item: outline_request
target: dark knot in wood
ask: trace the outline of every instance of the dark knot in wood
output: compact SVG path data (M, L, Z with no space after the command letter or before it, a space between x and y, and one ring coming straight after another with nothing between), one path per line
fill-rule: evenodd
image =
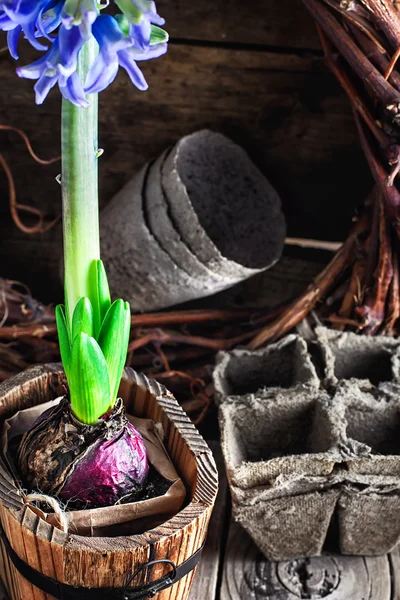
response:
M260 555L258 560L254 561L252 567L246 572L242 583L241 596L244 600L264 599L285 600L291 599L318 600L331 597L338 598L334 591L339 592L343 583L342 578L342 570L334 556L325 556L300 559L275 563L267 561Z
M283 562L276 564L276 572L282 586L299 598L308 599L324 598L332 593L340 584L340 570L334 558L329 556L323 556L311 559L307 558L287 562Z

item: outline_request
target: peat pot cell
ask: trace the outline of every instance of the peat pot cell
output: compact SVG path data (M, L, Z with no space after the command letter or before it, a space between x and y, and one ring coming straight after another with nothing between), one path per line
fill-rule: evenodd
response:
M377 385L382 382L392 381L394 379L393 358L400 344L392 338L378 336L374 337L358 335L350 332L343 333L322 328L317 328L316 332L325 358L326 377L338 380L346 380L354 378L362 380L369 380L372 384Z
M365 403L347 406L345 414L347 425L347 437L367 445L371 448L372 454L381 455L400 455L400 405L396 402L387 402L384 400L379 401L368 398Z
M335 368L334 372L337 379L349 379L353 378L370 380L375 385L384 382L392 380L392 356L389 350L382 348L371 348L362 353L348 353L345 349L337 351L335 358Z
M269 346L263 350L252 352L245 350L237 350L219 353L217 366L214 373L214 380L217 393L220 397L235 396L257 392L264 389L275 388L289 389L299 384L308 384L318 387L318 380L304 340L294 335L289 335L280 342Z
M308 439L312 429L315 404L315 400L305 395L289 398L282 396L265 398L261 392L257 397L234 398L221 407L221 415L223 431L224 445L229 455L230 467L235 468L246 462L253 462L264 461L279 457L303 454L308 451Z

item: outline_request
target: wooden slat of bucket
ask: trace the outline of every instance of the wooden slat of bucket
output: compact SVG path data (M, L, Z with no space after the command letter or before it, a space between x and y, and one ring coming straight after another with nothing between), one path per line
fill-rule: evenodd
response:
M14 571L10 562L8 559L7 553L4 545L2 542L1 546L2 550L2 579L6 586L9 596L13 600L22 597L22 591L21 591L18 579L15 575ZM3 504L0 501L0 509L1 521L6 534L9 540L11 539L11 530L8 525L6 518L5 511Z
M10 478L0 470L0 499L5 508L1 512L3 525L12 537L16 552L33 567L69 585L95 587L113 586L120 587L125 583L126 575L148 560L174 557L178 565L189 558L203 543L217 490L217 476L212 454L203 440L171 394L162 386L128 369L125 373L120 392L131 411L139 416L147 416L162 423L166 436L166 446L177 468L190 491L191 500L185 508L161 526L141 535L113 538L89 538L73 535L66 535L49 525L43 526L32 512L22 508L17 509L20 500L17 490L10 483ZM0 416L6 417L26 405L30 406L53 398L63 393L64 375L59 364L46 367L34 368L16 378L20 391L20 396L10 379L0 389ZM159 595L160 600L186 600L193 576L192 572L180 582ZM14 590L12 600L25 600L29 597L39 600L50 600L47 596L17 576L22 590ZM147 576L147 580L155 580L166 572L166 568L155 566ZM20 517L21 523L11 515L11 510ZM7 497L8 487L13 494ZM133 585L141 584L139 578ZM26 398L21 398L21 390ZM5 489L2 495L1 484Z
M0 600L7 600L12 597L16 597L15 585L16 585L11 575L8 562L6 558L5 549L2 542L0 545L0 562L1 560L0 569Z
M19 511L7 510L0 504L2 523L8 538L17 554L31 566L41 572L62 582L64 573L63 564L63 546L67 539L67 535L40 519L27 507ZM5 567L9 574L8 579L11 585L7 585L11 599L16 600L30 597L36 600L52 600L51 596L45 594L24 579L13 566L6 553L4 551Z
M4 510L4 520L2 524L8 539L14 550L22 560L29 563L30 555L25 546L20 522L12 515L10 511ZM33 585L22 577L15 568L8 558L11 576L16 583L16 591L19 595L11 600L18 600L26 598L34 598L36 599ZM45 595L42 594L42 600L46 600Z
M170 520L145 535L149 537L152 542L153 554L153 560L167 558L179 565L191 556L194 552L200 548L205 538L209 517L209 513L212 509L205 509L200 503L197 505L192 503ZM192 577L195 573L190 573L173 587L166 590L160 595L160 599L164 600L168 600L185 598L186 588L189 588L188 583L192 581ZM165 571L161 565L153 567L152 578L156 579L162 576Z
M29 548L30 560L30 564L37 570L47 576L59 580L63 581L63 570L62 566L63 548L60 544L55 543L53 532L57 532L57 530L38 516L29 507L25 507L21 524L26 548ZM48 600L52 598L49 594L44 594L35 588L35 597L41 600L43 596ZM62 542L67 537L59 531Z
M22 525L21 530L22 538L27 555L29 555L29 564L38 571L47 574L48 569L46 558L45 556L41 557L38 546L38 539L36 535L39 517L28 510L24 510L23 516L21 524ZM33 585L33 596L34 600L41 600L45 597L45 600L51 600L51 597L47 594L44 593Z

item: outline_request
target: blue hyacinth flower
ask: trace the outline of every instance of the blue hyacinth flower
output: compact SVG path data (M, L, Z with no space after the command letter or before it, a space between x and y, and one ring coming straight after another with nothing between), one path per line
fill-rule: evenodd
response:
M143 51L139 42L136 48L132 43L132 39L123 33L116 19L108 15L101 15L93 25L93 33L99 45L100 50L97 58L88 73L85 83L85 93L97 93L102 91L112 83L116 76L120 65L126 70L133 84L142 91L146 90L148 86L141 71L136 64L137 61L146 60L159 57L167 51L167 43L162 43L148 47Z
M162 26L166 22L158 15L155 4L152 0L115 0L129 23L129 37L134 41L135 45L143 50L148 49L150 45L152 25Z
M87 107L89 104L85 96L82 83L76 71L78 54L85 41L78 28L68 30L61 26L59 34L55 39L50 50L41 58L32 64L17 69L18 76L30 79L37 79L34 89L36 94L36 103L41 104L47 96L50 90L58 83L61 92L64 97L80 107Z
M18 59L17 46L21 32L37 50L45 50L49 47L39 42L36 35L37 27L37 23L44 11L50 3L49 0L0 0L0 29L8 32L7 40L12 57Z
M62 24L68 29L78 26L83 37L89 38L91 33L91 26L95 21L99 14L98 4L97 0L65 0L62 13Z
M0 30L7 31L7 39L10 52L14 59L18 58L17 46L21 33L36 49L46 52L40 59L29 65L17 69L17 74L22 78L36 79L35 90L37 103L42 103L52 88L57 84L63 96L80 107L89 106L85 94L98 93L110 85L115 78L120 67L126 70L133 84L140 90L146 90L148 86L142 73L136 63L158 57L166 52L168 36L160 27L165 22L157 13L155 3L151 0L114 0L123 13L114 17L100 12L109 5L109 0L19 0L0 0ZM83 46L94 35L99 47L98 55L89 69L85 82L81 81L77 71L79 54Z

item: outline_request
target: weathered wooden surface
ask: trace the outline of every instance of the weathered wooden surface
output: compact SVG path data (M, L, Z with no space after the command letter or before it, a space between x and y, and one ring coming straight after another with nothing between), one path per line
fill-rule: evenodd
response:
M296 0L280 2L271 0L250 4L236 0L193 0L189 3L185 0L178 0L174 2L167 0L158 0L157 5L162 15L166 18L171 37L186 41L199 40L212 42L260 45L300 48L319 48L319 41L313 24L305 12L300 0Z
M326 554L319 557L276 563L266 561L243 529L237 523L231 523L225 559L220 600L296 600L300 598L312 600L323 598L330 600L396 600L400 597L399 576L400 557L398 548L390 555L379 557L355 557Z
M131 86L125 73L121 73L112 87L100 96L100 146L106 150L100 162L101 201L103 206L138 168L186 133L205 127L221 131L243 146L276 187L282 197L290 236L324 239L344 239L356 206L363 201L370 185L369 172L359 147L351 113L346 97L325 65L320 52L303 50L316 45L313 22L298 0L293 3L269 0L251 8L239 0L219 1L216 6L212 0L171 3L163 0L159 11L165 13L173 38L167 57L142 65L151 87L147 93L140 93ZM0 190L3 200L0 207L0 259L2 275L25 280L40 299L54 300L61 296L58 278L58 259L61 252L61 236L57 227L47 234L31 236L18 232L9 217L6 178L0 174ZM47 158L59 154L59 94L55 89L43 106L37 107L33 104L32 82L15 77L15 63L5 52L0 55L0 72L3 93L0 102L0 123L15 125L27 131L38 154ZM58 164L47 167L37 165L28 155L21 140L12 133L0 132L0 147L15 175L19 201L41 209L51 218L60 213L60 189L54 178L60 171ZM35 53L25 48L21 63L34 59Z
M218 582L218 576L222 558L222 553L229 511L227 504L228 498L228 488L221 448L219 442L208 442L213 453L217 466L219 477L219 489L217 497L209 527L207 541L202 556L200 564L196 572L189 597L189 600L199 600L203 599L212 600L217 596L218 592L217 586Z

